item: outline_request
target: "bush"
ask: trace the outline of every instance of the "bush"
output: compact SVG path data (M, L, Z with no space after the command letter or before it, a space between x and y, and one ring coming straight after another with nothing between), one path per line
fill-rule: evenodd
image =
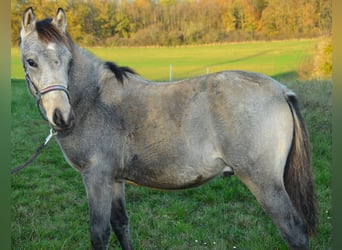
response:
M304 60L300 68L299 73L299 77L304 80L319 79L331 79L332 75L332 37L330 36L328 37L323 37L320 42L316 45L316 51L317 51L314 55L309 57Z

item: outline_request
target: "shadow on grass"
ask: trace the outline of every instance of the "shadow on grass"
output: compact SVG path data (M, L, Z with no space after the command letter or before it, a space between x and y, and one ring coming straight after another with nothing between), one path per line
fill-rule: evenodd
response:
M291 81L298 80L298 72L294 71L290 71L288 72L284 72L280 74L272 75L271 77L277 80L278 81L282 82L286 82Z
M261 51L257 53L250 55L238 58L233 59L231 60L218 62L211 64L207 65L207 67L210 67L222 65L226 65L235 63L248 60L267 54L268 53L273 51L269 49L267 50Z

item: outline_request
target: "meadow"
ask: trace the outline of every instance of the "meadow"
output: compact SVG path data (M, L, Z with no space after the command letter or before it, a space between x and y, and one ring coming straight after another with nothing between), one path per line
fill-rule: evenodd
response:
M114 61L118 64L129 66L147 79L168 81L169 77L169 64L173 65L173 80L228 69L250 70L270 75L281 81L297 93L301 110L310 133L315 180L319 204L319 225L316 237L312 238L312 249L331 249L332 214L331 165L331 94L332 86L330 81L298 81L297 76L298 69L305 58L314 52L316 40L292 40L282 41L228 44L213 46L205 46L170 48L94 48L88 49L103 59ZM127 185L126 189L127 211L130 217L132 239L135 249L287 249L276 228L248 190L235 176L227 177L220 176L200 187L176 192L159 191L141 187ZM88 206L81 176L66 163L56 142L52 140L31 166L11 178L11 211L12 215L11 234L12 249L90 249L88 229ZM40 116L33 99L28 93L20 63L18 49L14 48L12 52L12 106L11 129L12 167L24 162L44 140L50 128ZM111 236L109 249L120 249L114 235Z
M244 43L233 43L218 45L192 46L176 47L131 47L109 48L89 48L88 50L104 60L113 61L122 66L128 66L132 68L143 77L150 80L158 80L160 81L169 80L169 74L170 64L172 65L173 79L180 79L225 70L247 70L267 74L274 77L281 76L286 74L290 75L295 74L303 61L315 51L317 39L304 39L302 40L294 40ZM24 75L20 59L18 48L12 48L12 70L11 74L13 79L22 79Z

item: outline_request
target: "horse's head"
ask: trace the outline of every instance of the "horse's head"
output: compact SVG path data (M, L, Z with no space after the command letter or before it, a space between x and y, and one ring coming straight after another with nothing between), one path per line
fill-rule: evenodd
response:
M21 38L20 47L21 57L29 90L37 100L38 107L45 118L55 130L66 130L72 128L74 121L74 115L71 107L68 89L70 68L72 64L71 42L65 31L66 25L66 15L62 9L58 9L56 16L52 19L48 19L37 21L32 8L28 8L24 13L22 19Z

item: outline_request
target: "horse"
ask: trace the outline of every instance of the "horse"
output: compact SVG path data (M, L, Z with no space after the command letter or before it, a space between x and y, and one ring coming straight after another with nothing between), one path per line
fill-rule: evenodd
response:
M117 237L122 249L133 249L129 231L129 219L125 210L125 182L158 189L175 190L196 187L223 173L234 174L245 184L274 223L283 239L290 249L310 249L309 237L315 233L317 222L317 206L311 161L309 136L299 110L296 94L284 85L263 74L246 71L223 71L172 82L156 82L145 80L130 68L104 61L74 43L66 29L67 21L65 11L59 7L55 17L37 20L31 6L23 12L20 34L20 53L29 91L36 99L38 108L55 134L55 138L67 162L81 175L86 191L89 208L89 229L92 249L107 249L111 228Z

